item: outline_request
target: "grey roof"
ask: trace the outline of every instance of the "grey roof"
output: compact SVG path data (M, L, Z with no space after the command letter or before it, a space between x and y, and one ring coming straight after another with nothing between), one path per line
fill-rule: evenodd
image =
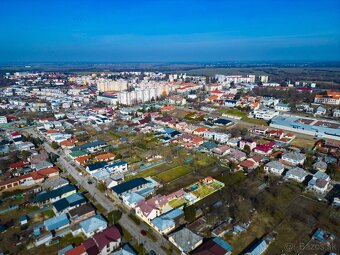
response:
M278 161L271 161L267 163L266 166L270 168L278 169L281 170L279 169L284 169L284 167L282 163Z
M320 179L325 179L325 180L329 179L329 176L325 173L318 171L314 174L314 176L315 178Z
M47 189L65 186L65 185L69 184L69 181L63 178L60 177L56 179L47 180L41 184L42 188L46 190Z
M290 152L283 155L283 157L292 159L298 161L300 161L306 158L307 157L303 154L295 151L294 152Z
M300 177L298 178L303 178L307 176L308 174L304 169L297 167L290 169L287 173L286 175L290 175Z
M320 168L318 169L322 169L326 170L327 168L327 163L323 161L317 161L313 166L313 168L317 169Z
M185 252L189 252L194 248L197 243L202 241L203 239L202 237L196 234L187 228L184 228L170 235L169 237L171 237L177 245L179 247Z

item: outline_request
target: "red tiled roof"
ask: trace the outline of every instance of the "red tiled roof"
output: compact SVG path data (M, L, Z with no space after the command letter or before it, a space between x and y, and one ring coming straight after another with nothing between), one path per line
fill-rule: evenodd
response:
M23 166L26 165L26 162L22 161L20 162L13 163L9 165L9 168L11 168L15 169Z
M85 254L86 250L84 246L82 244L66 252L65 255L80 255Z
M112 242L118 242L121 237L121 233L119 231L115 226L110 226L112 227L107 228L103 231L94 235L93 238L95 241L99 250L101 250L106 246Z
M41 169L41 170L34 172L29 173L34 180L39 179L40 179L44 178L53 173L58 173L59 171L59 169L55 167L51 167L49 168Z

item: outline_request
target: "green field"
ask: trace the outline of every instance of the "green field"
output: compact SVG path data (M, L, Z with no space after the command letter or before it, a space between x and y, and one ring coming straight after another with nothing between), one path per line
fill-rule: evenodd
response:
M177 167L176 167L158 174L155 176L159 179L166 183L174 180L179 178L180 177L190 173L191 171L190 169L185 166L179 166Z
M230 109L224 110L225 109L221 110L222 113L227 114L233 115L235 116L244 118L248 116L249 115L245 112L237 109Z
M261 119L259 119L249 118L247 112L242 111L237 109L228 109L226 110L221 110L221 113L233 115L242 118L242 121L250 123L256 125L261 125L268 126L267 122Z

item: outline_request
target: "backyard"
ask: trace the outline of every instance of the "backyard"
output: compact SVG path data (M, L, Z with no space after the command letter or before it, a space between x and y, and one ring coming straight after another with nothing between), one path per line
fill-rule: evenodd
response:
M187 167L182 165L183 166L178 166L171 169L163 172L156 175L156 177L162 181L162 182L167 183L177 179L187 174L191 173L192 170Z

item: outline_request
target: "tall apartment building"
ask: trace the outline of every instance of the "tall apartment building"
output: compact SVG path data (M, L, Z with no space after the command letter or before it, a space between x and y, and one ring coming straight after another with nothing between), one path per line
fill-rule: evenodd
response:
M109 91L123 91L128 89L128 81L122 79L118 80L113 80L101 78L97 80L97 87L98 91L104 92Z
M255 83L256 76L254 75L218 75L220 74L215 75L215 79L217 79L218 81L219 82L223 82L232 83L230 82L239 83Z
M161 86L157 86L159 87L146 88L142 89L138 88L133 91L124 91L117 93L118 101L121 104L126 105L130 105L147 102L152 100L156 100L156 99L164 94L167 95L166 90Z

